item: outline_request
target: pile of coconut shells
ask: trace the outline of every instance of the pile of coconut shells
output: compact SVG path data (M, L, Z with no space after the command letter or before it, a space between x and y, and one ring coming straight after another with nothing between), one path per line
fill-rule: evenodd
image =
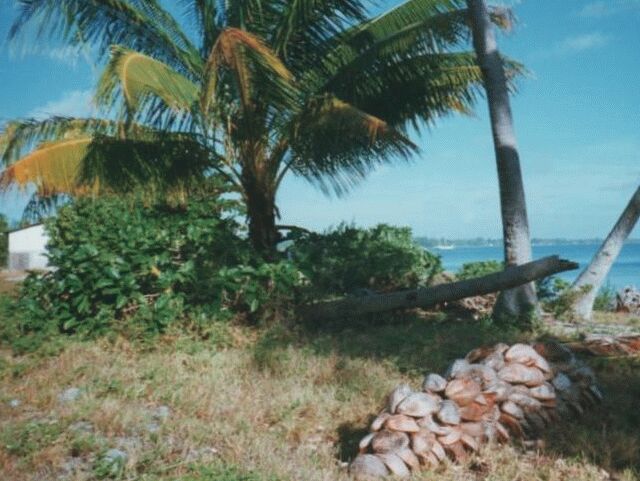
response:
M447 458L462 462L470 452L476 451L485 443L518 440L529 442L536 440L547 426L572 414L582 415L587 406L600 402L602 395L591 369L577 360L572 351L558 343L532 345L520 344L511 345L499 344L492 347L473 350L463 359L456 360L443 377L437 374L426 375L421 391L414 391L407 385L400 385L389 394L385 407L370 425L370 433L359 443L360 453L351 464L350 470L356 479L368 479L392 475L402 477L410 475L411 471L434 467Z

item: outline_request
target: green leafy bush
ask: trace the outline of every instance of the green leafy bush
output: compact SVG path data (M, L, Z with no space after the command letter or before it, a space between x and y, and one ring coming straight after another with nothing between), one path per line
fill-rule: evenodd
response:
M483 276L502 271L504 267L504 263L499 261L489 260L491 261L480 261L467 263L463 264L456 274L457 280L465 280Z
M49 259L55 270L43 275L31 275L24 283L19 302L21 309L25 312L23 330L34 331L52 323L62 332L105 333L119 326L131 327L146 332L163 332L173 321L188 318L209 322L212 318L223 319L245 313L256 317L280 312L280 306L290 301L301 278L291 263L265 264L256 259L235 220L235 203L219 199L193 200L178 206L161 203L146 204L138 200L114 198L82 200L61 209L56 217L46 224L50 236Z
M354 293L361 289L371 289L377 291L387 291L424 285L437 273L442 270L439 257L431 254L413 240L410 228L395 227L383 224L367 229L363 229L342 224L335 229L322 234L312 233L297 233L293 235L293 242L287 249L291 259L307 277L317 295L338 295Z
M605 285L605 286L601 288L596 297L594 301L594 310L601 311L610 311L614 310L615 306L616 296L616 292L614 288L609 285Z

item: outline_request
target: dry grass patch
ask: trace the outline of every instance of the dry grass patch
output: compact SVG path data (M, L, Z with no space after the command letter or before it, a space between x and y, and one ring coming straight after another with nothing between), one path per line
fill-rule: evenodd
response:
M473 336L468 324L448 327L421 322L402 327L385 325L370 328L367 334L346 330L293 336L278 329L264 334L255 342L247 342L253 335L241 336L242 346L217 351L208 344L185 340L159 341L156 348L144 352L122 341L114 345L103 342L70 343L60 354L42 359L34 355L18 357L2 352L0 400L0 480L29 481L48 479L90 480L106 478L109 473L100 462L107 450L116 448L128 454L123 471L112 475L130 480L195 481L341 481L349 478L344 465L356 452L356 444L389 389L402 380L418 386L424 370L438 370L446 357L467 351ZM418 480L523 480L605 480L601 467L614 468L624 481L638 480L629 463L640 459L635 447L614 460L601 459L586 450L590 439L577 441L572 452L559 443L546 453L526 453L511 447L489 447L464 466L444 465L439 470L415 475ZM81 388L81 395L73 402L61 403L58 396L69 387ZM476 327L476 343L491 336ZM166 418L156 416L161 405L170 408ZM22 401L16 408L8 404L13 398ZM463 331L468 333L461 342L454 337ZM604 422L618 422L607 417Z

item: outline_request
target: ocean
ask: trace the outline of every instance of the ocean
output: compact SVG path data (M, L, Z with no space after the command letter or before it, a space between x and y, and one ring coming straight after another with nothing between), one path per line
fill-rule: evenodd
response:
M625 245L609 274L606 284L616 290L628 286L640 287L640 243L634 243ZM470 262L488 260L503 260L502 246L470 246L468 247L456 247L448 250L435 248L429 248L430 251L441 256L443 264L445 270L455 272L465 263ZM580 270L561 273L559 276L568 281L573 281L578 274L588 263L600 245L596 244L558 244L533 246L533 252L534 260L551 255L558 255L563 258L580 263Z

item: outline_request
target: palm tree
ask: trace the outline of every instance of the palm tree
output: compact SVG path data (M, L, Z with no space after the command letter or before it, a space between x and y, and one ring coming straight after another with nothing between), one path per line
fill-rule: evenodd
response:
M180 0L184 15L174 16L157 0L19 0L20 12L9 34L14 39L38 28L38 35L60 39L69 44L91 45L98 60L107 60L94 98L105 114L103 119L50 118L44 121L26 120L7 123L0 141L0 154L6 168L0 177L0 186L35 184L40 195L68 194L79 195L121 190L143 180L184 188L189 179L218 173L234 184L246 204L250 238L256 249L270 257L278 240L276 192L288 172L302 176L326 191L345 192L378 164L408 157L418 149L406 136L408 127L427 123L452 112L470 112L482 77L472 54L458 48L468 35L464 5L460 0L411 0L370 19L364 0Z
M593 312L594 301L608 274L613 264L616 260L626 240L634 228L640 217L640 187L638 187L613 228L591 261L580 274L570 288L575 294L572 306L572 312L575 318L583 320L591 320Z
M522 175L510 104L507 77L505 73L504 61L498 50L497 44L490 20L490 15L484 0L467 0L473 34L473 41L479 64L481 66L490 114L498 172L503 228L505 264L510 267L526 263L532 260L531 245ZM537 296L533 282L523 286L502 292L495 306L494 315L498 318L511 318L524 319L534 314L537 307Z

